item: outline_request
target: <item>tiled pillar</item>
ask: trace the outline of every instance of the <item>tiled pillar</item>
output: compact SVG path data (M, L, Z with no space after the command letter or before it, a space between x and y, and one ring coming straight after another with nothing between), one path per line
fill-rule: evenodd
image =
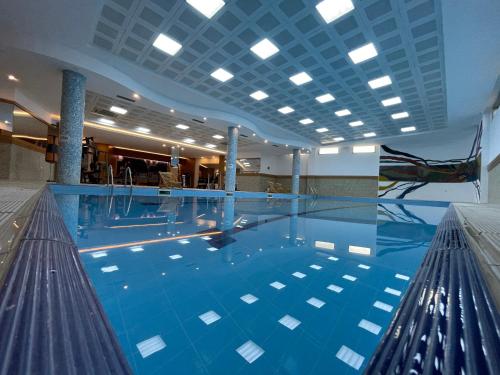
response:
M294 149L293 152L292 176L291 189L291 193L294 194L299 194L300 176L300 149Z
M193 188L197 188L199 182L200 162L200 158L195 158L194 162L193 181Z
M226 165L225 188L226 192L234 192L236 183L236 164L237 150L237 146L239 131L237 127L228 127L228 142L226 160Z
M219 190L223 190L224 186L225 168L225 164L226 160L225 159L225 155L219 155L219 165L218 163L219 174L217 184L218 182L218 188Z
M61 105L61 118L59 130L59 159L57 169L57 182L64 184L79 184L81 171L82 143L83 128L85 101L85 90L86 78L79 73L64 69L63 73Z

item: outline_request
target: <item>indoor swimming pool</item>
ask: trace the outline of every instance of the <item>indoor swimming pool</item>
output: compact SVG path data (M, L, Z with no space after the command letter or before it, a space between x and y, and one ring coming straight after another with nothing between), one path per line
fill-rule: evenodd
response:
M137 374L338 374L361 373L375 351L422 261L446 207L320 199L270 199L219 197L110 196L55 194L66 224L77 245L81 260L133 372Z

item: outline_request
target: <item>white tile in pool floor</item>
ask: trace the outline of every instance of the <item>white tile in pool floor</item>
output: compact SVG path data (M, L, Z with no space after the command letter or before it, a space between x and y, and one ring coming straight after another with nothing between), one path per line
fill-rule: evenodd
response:
M112 265L113 266L102 267L101 270L104 274L105 273L114 272L119 270L119 269L116 265Z
M141 246L134 246L130 247L130 250L133 252L143 252L144 250L145 249Z
M402 280L407 281L411 278L410 277L402 274L397 273L396 275L395 273L395 278L401 279Z
M358 327L362 328L373 334L378 335L382 327L374 323L364 319L363 319L358 323Z
M209 236L204 236L200 237L201 239L207 241L213 239Z
M182 257L182 255L178 254L173 255L169 256L170 259L174 260L181 259Z
M392 295L397 296L401 296L401 291L391 288L387 287L384 289L384 293L385 292Z
M97 251L99 252L95 252L90 255L94 258L98 258L105 257L107 256L107 252L103 251Z
M343 345L339 350L336 355L337 358L356 370L359 370L365 358L348 347Z
M274 288L279 290L285 287L286 287L286 285L280 282L276 281L270 284L269 285Z
M209 250L207 251L214 252L219 250L219 249L214 247L210 247L206 249Z
M387 312L391 312L393 308L394 307L390 305L382 302L381 301L377 301L372 305L375 307L379 309Z
M347 275L343 275L342 278L352 282L357 280L357 278L353 276L346 274Z
M339 259L337 257L331 256L327 258L330 260L333 261L338 261Z
M306 302L311 305L317 308L320 308L324 306L325 304L325 302L314 297L311 298L306 301Z
M203 321L206 325L209 325L215 322L221 318L215 311L209 311L205 313L200 315L199 314L199 319Z
M156 335L158 336L151 337L151 338L138 343L136 345L142 357L145 358L165 348L167 346L161 337L162 336Z
M359 268L367 270L371 268L370 266L363 264L359 264L358 267Z
M251 294L247 294L239 298L247 304L251 304L258 301L259 299L255 296Z
M327 289L334 292L338 293L342 292L343 288L339 286L332 284L328 286Z
M307 276L306 274L299 272L294 272L292 275L295 277L299 278L300 279L301 279Z
M250 339L238 348L236 350L247 362L251 364L261 356L263 355L265 351L259 346L252 341Z
M317 270L321 270L322 268L321 266L314 264L313 264L309 266L311 268Z
M284 315L278 322L281 324L291 330L293 330L298 326L302 323L301 322L295 318L289 315Z
M185 244L189 244L190 242L189 240L185 239L180 239L182 240L178 240L178 243L185 245Z

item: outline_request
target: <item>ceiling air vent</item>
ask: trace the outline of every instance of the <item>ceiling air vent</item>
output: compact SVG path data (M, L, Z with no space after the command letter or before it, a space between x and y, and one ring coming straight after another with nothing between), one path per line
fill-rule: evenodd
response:
M136 101L130 98L125 97L121 95L116 95L117 98L125 100L130 102L135 103Z
M275 147L279 147L280 146L274 144L271 146Z
M243 134L240 134L240 137L248 138L248 136Z
M196 119L192 119L192 121L199 123L204 124L204 121L203 121Z

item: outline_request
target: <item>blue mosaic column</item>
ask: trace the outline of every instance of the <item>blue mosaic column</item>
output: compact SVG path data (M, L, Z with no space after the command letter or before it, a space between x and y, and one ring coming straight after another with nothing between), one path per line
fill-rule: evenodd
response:
M300 149L294 149L293 152L292 176L291 189L291 193L294 194L299 194L300 176Z
M61 105L61 118L59 130L59 159L57 167L57 182L64 184L79 184L81 171L82 142L85 100L85 90L86 78L79 73L64 69L63 73Z
M236 164L237 150L237 146L239 131L237 127L228 127L228 142L226 160L225 188L226 192L234 192L236 183Z

